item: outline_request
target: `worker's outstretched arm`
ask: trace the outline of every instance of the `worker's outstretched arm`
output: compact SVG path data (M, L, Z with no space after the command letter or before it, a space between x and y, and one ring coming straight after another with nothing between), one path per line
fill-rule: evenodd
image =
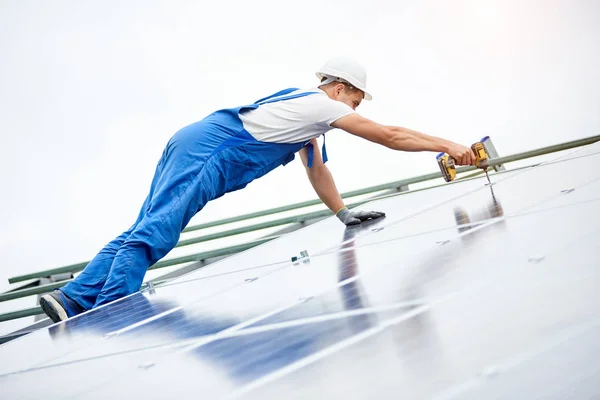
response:
M308 177L310 182L318 196L329 209L335 213L338 218L347 225L355 225L367 220L384 216L385 214L380 212L360 211L351 211L346 207L336 186L332 175L327 167L323 162L316 138L312 140L314 154L312 168L308 168L308 152L306 147L299 152Z
M468 147L438 137L432 136L405 128L394 126L381 125L358 114L350 114L335 121L332 126L346 131L355 135L395 150L410 151L422 151L443 152L448 153L451 157L455 159L458 165L474 165L475 161L475 156L472 150Z

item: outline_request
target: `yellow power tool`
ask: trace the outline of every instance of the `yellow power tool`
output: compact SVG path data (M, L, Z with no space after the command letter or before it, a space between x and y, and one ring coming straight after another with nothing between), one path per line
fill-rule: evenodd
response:
M446 153L439 153L436 157L439 167L446 182L449 182L455 179L456 175L456 161ZM491 184L487 170L489 166L488 155L482 142L477 142L470 146L475 155L476 159L475 166L484 170L486 174L489 183Z

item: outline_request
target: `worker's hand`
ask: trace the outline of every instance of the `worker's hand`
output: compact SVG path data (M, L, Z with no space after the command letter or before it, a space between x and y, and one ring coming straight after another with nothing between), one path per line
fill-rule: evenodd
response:
M386 215L382 212L372 211L350 211L346 206L339 211L337 212L336 217L347 226L356 225L368 220L383 217Z
M454 142L448 150L448 155L454 159L457 165L475 165L476 158L475 155L470 147L463 146L455 143Z

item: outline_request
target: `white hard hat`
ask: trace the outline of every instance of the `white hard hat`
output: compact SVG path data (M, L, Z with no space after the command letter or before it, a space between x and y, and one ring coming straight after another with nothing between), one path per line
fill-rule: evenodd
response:
M339 78L344 80L364 92L364 100L371 100L372 96L366 91L367 81L367 75L364 67L353 59L342 57L337 57L327 61L316 73L316 75L321 81L324 77L329 78Z

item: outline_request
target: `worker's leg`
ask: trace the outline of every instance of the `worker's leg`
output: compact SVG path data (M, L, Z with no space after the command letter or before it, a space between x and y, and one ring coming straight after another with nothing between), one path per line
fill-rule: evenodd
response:
M114 260L119 250L126 240L131 234L135 228L142 220L146 214L159 181L163 173L163 167L167 153L166 148L158 163L151 185L150 191L140 210L138 217L132 226L126 231L110 242L101 250L75 279L60 289L64 294L77 303L83 308L87 310L91 309L96 302L97 298L105 284Z
M195 183L190 183L184 191L183 197L170 196L168 193L153 199L154 205L151 212L147 213L124 242L118 251L111 266L106 282L96 300L94 307L107 303L135 292L139 290L148 267L163 257L175 246L178 241L182 230L196 212L197 206L190 192L194 191Z
M135 292L139 290L148 267L166 255L178 242L181 232L192 218L210 199L214 198L214 185L220 180L220 176L210 165L207 170L204 157L197 157L198 152L193 152L203 145L197 143L181 146L180 143L172 148L165 162L164 167L154 186L154 190L145 214L120 247L110 268L108 277L97 298L94 307L102 305Z
M83 308L87 310L91 309L106 280L115 256L127 236L129 236L129 232L125 232L109 243L99 252L79 275L72 281L60 289L66 295L77 303Z

